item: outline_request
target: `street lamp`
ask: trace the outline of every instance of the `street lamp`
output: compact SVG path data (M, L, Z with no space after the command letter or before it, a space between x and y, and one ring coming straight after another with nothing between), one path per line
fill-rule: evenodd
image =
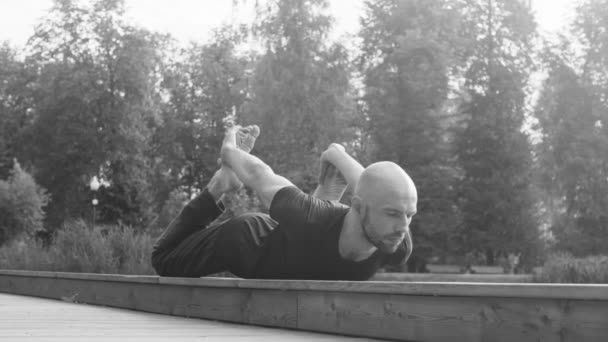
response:
M94 197L92 201L93 209L93 227L95 227L96 211L96 207L98 203L98 199L96 198L97 190L98 190L100 186L100 182L98 181L97 176L93 176L91 180L89 185L91 190L93 191Z

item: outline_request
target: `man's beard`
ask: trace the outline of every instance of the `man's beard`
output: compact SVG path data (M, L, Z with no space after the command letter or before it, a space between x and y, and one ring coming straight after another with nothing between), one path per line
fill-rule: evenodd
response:
M361 227L362 225L362 230L363 234L367 241L384 253L391 254L395 252L401 243L388 245L384 243L383 239L380 237L372 235L368 229L369 228L371 229L372 227L369 221L368 208L369 207L365 206L362 216Z

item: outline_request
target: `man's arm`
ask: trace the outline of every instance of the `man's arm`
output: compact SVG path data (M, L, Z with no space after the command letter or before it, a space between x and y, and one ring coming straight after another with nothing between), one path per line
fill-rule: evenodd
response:
M228 129L221 148L221 158L222 162L232 169L232 170L244 185L254 190L258 195L262 203L265 207L269 208L275 194L282 188L288 186L294 186L291 182L285 178L274 173L270 166L269 166L260 159L238 148L236 142L236 134L240 126L235 126Z

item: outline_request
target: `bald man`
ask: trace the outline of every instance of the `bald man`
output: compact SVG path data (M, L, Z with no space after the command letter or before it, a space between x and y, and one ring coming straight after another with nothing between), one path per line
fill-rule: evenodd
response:
M274 173L268 165L248 152L254 143L250 136L247 149L239 145L244 129L237 125L227 130L221 149L221 166L199 196L190 202L172 222L155 244L152 255L152 264L160 276L200 277L228 270L241 278L341 280L366 280L373 276L378 269L388 264L403 264L413 251L409 225L416 212L417 194L413 181L401 167L391 162L378 162L364 168L346 152L341 145L331 144L321 156L321 169L320 184L312 195L305 194L287 179ZM224 210L221 199L225 194L239 189L244 185L254 190L265 207L269 208L269 215L261 213L248 213L214 225L210 225ZM346 190L352 192L351 206L342 205L338 200Z

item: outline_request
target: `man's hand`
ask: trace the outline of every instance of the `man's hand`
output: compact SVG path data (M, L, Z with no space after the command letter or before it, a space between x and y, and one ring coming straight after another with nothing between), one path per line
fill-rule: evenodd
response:
M234 125L226 129L226 131L224 139L222 143L222 149L227 148L237 148L237 134L241 128L242 127L238 125Z

